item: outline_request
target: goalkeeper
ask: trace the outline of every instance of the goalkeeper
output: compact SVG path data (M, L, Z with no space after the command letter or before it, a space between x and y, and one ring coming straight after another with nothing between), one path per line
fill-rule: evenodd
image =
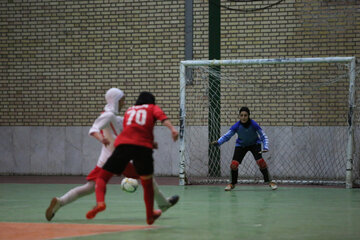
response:
M250 110L246 107L242 107L239 111L239 118L240 120L231 127L230 130L216 141L210 143L215 146L219 146L228 141L229 141L236 132L238 136L236 143L234 152L233 159L230 165L231 173L231 183L226 186L225 191L230 191L235 188L235 184L237 183L238 175L238 167L241 163L247 152L250 151L252 154L264 178L264 182L268 184L273 190L277 190L277 185L271 180L268 168L266 161L262 158L262 152L268 152L268 139L265 133L259 125L259 124L250 118ZM263 151L261 148L261 143L263 146Z

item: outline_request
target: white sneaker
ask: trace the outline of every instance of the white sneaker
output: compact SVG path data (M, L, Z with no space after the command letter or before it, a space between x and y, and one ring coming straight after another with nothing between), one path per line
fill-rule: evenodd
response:
M228 184L225 188L224 190L226 191L230 191L235 188L235 185L231 184Z
M278 187L276 183L272 181L270 181L269 186L269 188L270 186L272 190L276 190Z
M60 204L60 200L58 198L54 197L51 201L49 206L46 211L45 215L47 220L50 221L51 221L51 220L54 216L57 210L61 207Z

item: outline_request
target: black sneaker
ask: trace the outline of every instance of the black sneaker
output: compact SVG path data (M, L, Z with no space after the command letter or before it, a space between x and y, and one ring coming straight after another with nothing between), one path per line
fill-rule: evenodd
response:
M167 200L169 204L167 205L159 206L159 208L160 208L162 212L164 212L169 209L169 208L173 206L178 202L179 198L179 196L178 195L174 195L169 198Z
M168 199L168 200L171 205L172 206L173 206L178 202L179 198L179 196L177 195L173 195L173 196Z

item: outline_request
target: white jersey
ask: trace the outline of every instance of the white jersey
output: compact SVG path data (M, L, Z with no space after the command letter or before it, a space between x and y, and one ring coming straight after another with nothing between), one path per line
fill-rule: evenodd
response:
M103 166L114 150L115 149L114 144L116 137L122 131L123 125L123 117L117 116L112 112L111 111L107 111L103 113L94 121L94 122L92 126L89 131L89 135L90 135L95 132L97 132L101 133L104 137L110 141L110 144L105 147L105 145L102 145L102 149L100 155L98 159L97 166L99 167L103 167Z

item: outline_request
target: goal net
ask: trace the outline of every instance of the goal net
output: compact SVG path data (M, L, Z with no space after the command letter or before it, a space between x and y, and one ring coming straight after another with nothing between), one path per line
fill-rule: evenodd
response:
M180 184L225 183L230 179L230 164L233 154L237 135L233 136L229 141L219 147L210 146L209 143L216 140L228 131L231 126L239 121L238 112L242 106L248 106L251 112L250 118L258 122L268 137L270 151L264 154L272 180L282 183L315 184L343 184L350 188L359 181L360 144L359 123L359 109L360 103L355 93L359 87L355 80L358 73L355 64L355 57L335 57L331 58L256 59L242 60L188 60L180 63ZM239 167L239 183L262 183L263 177L249 151Z

